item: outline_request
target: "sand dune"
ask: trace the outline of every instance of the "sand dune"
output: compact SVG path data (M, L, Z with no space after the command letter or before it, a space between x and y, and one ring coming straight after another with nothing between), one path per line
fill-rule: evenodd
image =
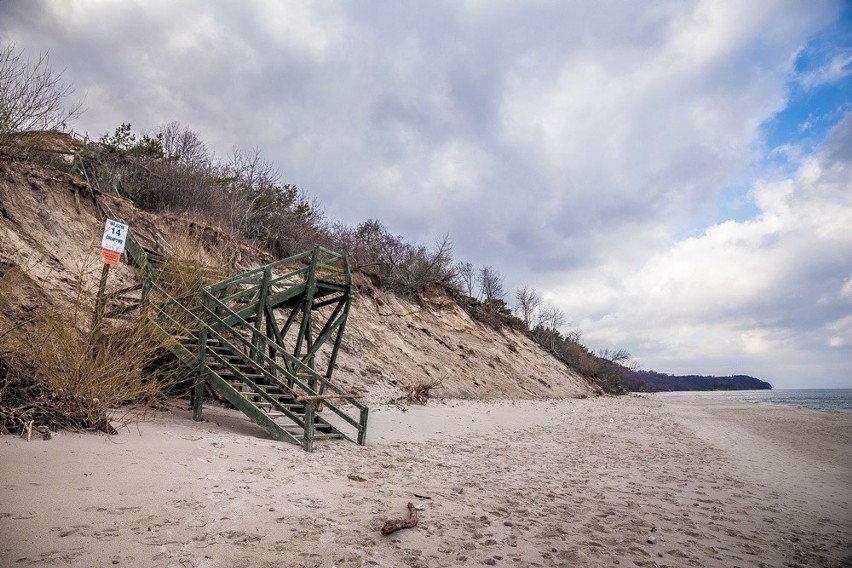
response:
M112 437L61 433L49 442L0 437L0 566L56 565L105 566L429 566L852 566L852 415L661 397L625 397L581 400L495 402L433 401L426 407L372 409L368 447L336 442L320 443L313 454L263 438L263 433L234 411L207 408L205 423L192 423L182 407ZM378 531L386 519L407 516L407 502L420 506L418 526L384 537Z

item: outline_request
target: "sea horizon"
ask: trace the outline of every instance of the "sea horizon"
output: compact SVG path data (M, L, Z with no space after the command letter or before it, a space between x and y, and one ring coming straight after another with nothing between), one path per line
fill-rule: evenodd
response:
M664 396L691 396L778 406L786 406L834 412L852 413L852 388L775 389L747 390L680 391L673 391L657 392L652 394Z

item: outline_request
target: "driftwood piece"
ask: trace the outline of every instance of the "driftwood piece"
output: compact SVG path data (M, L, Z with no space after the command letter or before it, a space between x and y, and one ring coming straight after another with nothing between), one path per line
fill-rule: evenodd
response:
M408 505L409 515L409 519L395 519L386 521L381 530L382 535L388 535L402 529L415 527L418 521L417 512L413 504L409 501Z

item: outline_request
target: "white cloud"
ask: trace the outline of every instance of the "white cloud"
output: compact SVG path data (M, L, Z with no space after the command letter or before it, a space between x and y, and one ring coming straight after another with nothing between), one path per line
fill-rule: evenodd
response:
M602 343L630 342L641 347L644 341L660 352L647 358L645 364L668 364L671 358L684 359L701 354L714 369L727 365L732 357L762 358L753 364L766 367L769 360L780 361L810 352L816 369L825 355L818 347L847 348L852 344L852 286L848 271L852 256L852 166L846 158L852 125L852 113L839 124L818 153L803 160L793 178L756 181L752 195L760 213L745 222L728 221L709 227L701 236L676 242L632 270L626 268L621 282L609 282L611 288L597 292L602 309L607 309L608 317L584 321L588 336ZM561 294L566 311L577 313L585 301L589 282L563 287Z
M840 53L835 54L821 67L802 73L797 79L800 85L807 90L811 90L817 87L830 83L836 82L852 74L852 51L845 51Z
M852 274L846 280L841 290L841 298L842 298L852 303Z

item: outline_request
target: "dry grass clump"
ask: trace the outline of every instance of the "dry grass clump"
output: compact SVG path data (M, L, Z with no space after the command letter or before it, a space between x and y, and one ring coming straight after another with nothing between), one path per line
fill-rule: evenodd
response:
M125 423L140 419L183 379L175 364L151 365L162 358L164 351L149 324L143 321L125 322L96 336L81 331L55 311L45 309L37 315L25 334L20 334L12 340L2 357L0 368L0 432L14 433L63 429L79 431L94 430L116 433L109 423L110 419ZM134 405L118 417L109 415L114 408L126 404Z
M59 428L77 431L96 430L114 433L110 420L125 424L142 418L168 394L185 381L185 374L163 345L153 325L143 318L132 315L127 319L105 321L89 330L92 297L97 287L93 267L97 262L92 254L77 262L76 293L68 306L43 305L28 314L27 320L19 322L15 329L0 335L0 433L26 433L29 437L34 430L46 434ZM117 416L115 409L121 405L131 405Z
M155 279L173 298L182 298L199 292L201 288L224 279L235 272L229 268L229 260L224 250L213 248L206 252L202 246L203 240L203 228L184 227L169 234L169 250L158 269Z

